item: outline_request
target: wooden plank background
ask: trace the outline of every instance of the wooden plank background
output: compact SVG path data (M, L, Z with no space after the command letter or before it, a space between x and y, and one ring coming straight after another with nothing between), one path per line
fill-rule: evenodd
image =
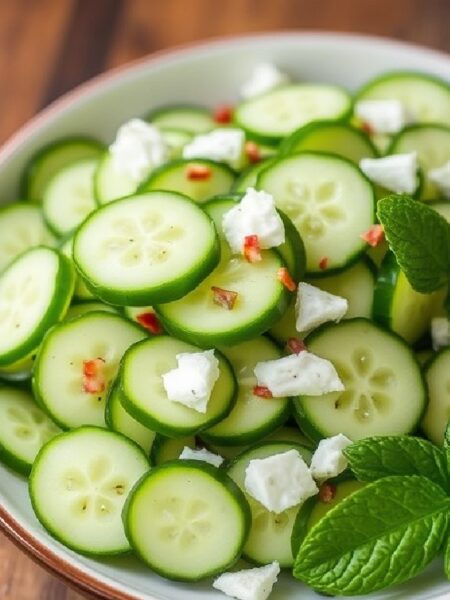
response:
M4 141L36 112L60 95L95 74L162 48L217 36L249 32L294 29L315 29L358 32L388 36L429 46L450 52L450 0L138 0L0 0L0 144ZM80 596L36 566L0 534L0 600L81 600Z

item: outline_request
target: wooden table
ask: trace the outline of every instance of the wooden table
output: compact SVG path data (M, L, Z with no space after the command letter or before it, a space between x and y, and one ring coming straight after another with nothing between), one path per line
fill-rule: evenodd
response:
M411 41L450 52L450 0L309 0L134 0L0 0L0 143L6 139L31 116L56 97L97 73L159 49L210 37L256 31L291 29L314 29L361 32L388 36ZM0 534L0 600L81 600L80 596L35 565Z

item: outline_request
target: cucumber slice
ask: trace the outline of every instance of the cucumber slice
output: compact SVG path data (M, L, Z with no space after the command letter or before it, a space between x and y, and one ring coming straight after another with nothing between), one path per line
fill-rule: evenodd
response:
M105 403L109 388L117 373L121 358L127 348L142 339L145 335L142 330L119 315L106 312L89 312L79 317L60 324L46 335L36 361L33 379L33 387L35 396L55 422L64 429L77 427L81 425L92 425L105 426ZM84 391L83 378L84 361L90 361L98 358L104 360L103 372L104 382L104 391L92 392Z
M3 379L4 381L15 382L19 382L30 379L32 374L33 363L35 358L35 353L34 353L21 360L15 362L11 364L0 369L0 380Z
M420 198L427 200L440 198L441 194L435 184L430 181L427 176L428 171L435 168L440 167L450 160L450 126L445 126L437 124L423 125L411 125L406 127L394 137L387 151L387 154L400 154L404 153L417 152L418 163L422 169L424 182L420 194Z
M124 435L128 438L137 443L144 451L148 457L155 439L156 433L145 427L128 414L121 403L121 393L118 379L116 379L110 390L105 411L105 421L108 428Z
M159 322L155 311L152 306L136 307L126 306L124 309L124 313L126 317L144 329L152 335L158 335L164 333L162 326ZM149 318L154 317L154 322ZM147 316L149 320L145 320Z
M320 276L341 270L356 262L358 258L366 249L366 243L359 237L374 223L374 192L371 184L353 163L336 155L307 152L280 158L260 173L256 187L274 195L277 206L288 215L298 230L305 244L307 260L307 271L309 275Z
M161 107L151 112L146 118L149 121L163 129L180 129L193 135L205 133L217 126L213 119L212 115L209 109L200 106L190 105L175 105L171 106Z
M51 535L68 547L80 553L95 556L116 555L130 551L121 517L122 509L128 494L135 484L149 468L148 460L140 448L122 435L94 427L84 427L59 435L45 445L39 453L32 469L29 488L32 505L38 519Z
M155 190L167 190L184 194L198 203L202 203L211 197L229 192L233 184L235 178L235 174L233 170L225 164L203 159L188 160L184 159L178 159L163 165L152 172L147 180L143 182L139 188L139 193L143 193ZM189 169L197 165L204 166L210 170L210 175L207 179L201 180L193 180L189 178Z
M237 457L229 466L227 470L228 474L243 491L250 506L252 517L252 526L246 543L243 550L243 557L247 560L258 565L264 565L277 560L282 568L288 568L293 565L294 559L291 548L291 534L299 507L295 506L279 514L271 513L251 496L245 493L245 472L251 460L264 458L294 449L298 451L308 464L311 459L311 452L308 448L292 442L269 442L252 447Z
M13 204L0 208L0 272L22 253L31 248L42 245L53 246L56 241L47 227L43 219L41 210L38 206L28 203L17 202Z
M75 137L71 138L58 140L47 145L34 154L29 161L24 171L21 182L21 196L28 199L36 201L41 201L45 188L50 180L56 172L75 161L100 157L104 150L104 146L95 140L85 137Z
M426 365L425 372L425 377L427 384L429 402L422 420L421 427L427 438L436 444L442 446L444 442L444 436L448 421L450 418L450 348L445 348L435 355L435 357Z
M70 302L74 286L74 273L67 259L55 250L43 246L31 249L22 254L4 270L0 277L0 367L7 367L11 364L26 358L38 348L45 332L63 317Z
M93 187L93 178L98 162L98 158L91 158L71 163L60 170L51 178L44 190L42 200L44 217L48 225L57 236L62 236L74 230L97 206L94 196Z
M203 346L231 345L250 339L266 331L283 313L288 303L289 293L277 278L278 269L283 266L282 257L274 250L264 250L262 262L248 263L242 256L232 256L228 243L223 239L221 224L223 214L233 206L234 201L227 199L208 202L204 209L214 221L222 242L220 264L195 290L180 300L166 304L159 304L155 308L166 330L181 339ZM212 286L237 292L238 296L233 310L227 310L213 302Z
M114 200L128 196L135 193L137 188L136 181L124 173L118 172L114 164L114 160L110 152L106 152L101 158L98 163L97 168L94 174L94 197L99 205L106 204Z
M208 216L188 198L178 194L166 192L153 192L121 199L102 207L87 218L75 234L73 251L75 264L88 285L99 299L112 304L145 306L154 302L168 302L184 296L212 271L219 261L219 245L214 225Z
M423 73L403 71L393 71L377 77L364 85L357 94L356 101L365 100L395 99L401 101L405 108L413 117L415 121L427 123L435 123L450 124L450 86L443 80L435 76Z
M151 464L156 466L172 460L178 459L184 448L184 447L188 447L192 449L196 449L196 438L193 436L188 436L174 439L163 436L157 433L152 447L150 457Z
M297 153L301 151L320 151L330 153L337 154L359 165L359 161L364 158L376 158L379 154L369 137L362 131L345 123L325 120L311 123L302 127L283 140L279 149L280 154L288 154Z
M374 294L373 319L398 334L411 344L416 342L429 330L432 317L435 316L436 311L444 302L446 290L442 290L429 294L422 294L415 291L398 265L393 253L389 252L383 260L378 276Z
M75 298L81 301L86 301L95 300L95 297L92 293L87 287L82 278L77 274L75 276L74 298ZM60 248L60 251L69 259L73 266L76 274L75 266L73 260L73 236L69 236Z
M220 422L202 433L202 438L207 442L224 445L246 445L258 441L276 429L288 419L290 407L288 398L273 398L269 400L253 395L253 389L257 382L253 370L258 362L280 358L282 354L276 345L267 338L261 337L229 348L222 348L222 352L230 362L237 378L238 390L237 401L229 415Z
M289 217L280 210L278 210L279 213L284 225L285 233L285 242L276 249L278 251L285 263L291 276L296 281L303 279L306 269L306 253L303 241L299 233Z
M309 448L313 448L313 444L310 439L301 432L298 427L290 426L283 426L270 434L265 438L264 442L291 442L305 446Z
M70 320L90 312L94 312L103 311L112 313L117 314L116 309L112 306L103 303L101 302L94 301L90 302L85 302L71 305L67 311L65 318L65 320Z
M319 397L303 396L294 400L295 413L300 427L310 437L316 440L342 433L352 440L356 440L375 435L399 435L413 432L420 421L426 405L426 393L420 369L412 351L400 337L385 330L365 319L357 318L321 327L308 337L306 341L309 351L333 363L345 387L345 391L329 393Z
M127 412L144 425L161 434L171 437L180 437L194 434L211 426L228 415L236 400L236 383L234 374L228 362L222 354L216 351L216 357L219 362L220 377L215 384L208 405L206 413L201 413L182 404L169 400L162 383L162 375L177 366L176 354L199 351L199 348L166 336L157 336L145 340L129 349L123 359L120 377L122 394L121 400Z
M37 453L45 443L60 432L59 428L54 425L47 415L35 404L31 395L24 390L11 387L0 387L0 460L8 466L21 474L28 475Z
M247 132L249 136L266 143L275 143L302 126L313 121L324 119L344 120L351 114L351 99L347 92L336 86L321 84L293 84L284 86L241 103L235 108L234 117L236 124Z
M189 143L193 138L193 134L183 129L177 128L165 128L161 130L161 132L164 140L168 147L169 155L171 159L176 159L181 157L183 147Z
M244 495L229 477L223 472L210 465L196 461L171 461L154 469L134 488L125 506L124 521L128 538L134 550L151 569L166 578L181 581L196 581L225 571L237 561L247 537L250 525L250 511Z
M232 191L236 193L245 193L247 188L256 186L257 179L260 172L271 164L272 160L268 158L267 160L263 160L258 163L252 165L243 171L236 179L232 187Z

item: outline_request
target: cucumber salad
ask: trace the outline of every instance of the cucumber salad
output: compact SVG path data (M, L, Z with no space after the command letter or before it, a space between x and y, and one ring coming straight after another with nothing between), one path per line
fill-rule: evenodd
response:
M411 579L437 557L450 578L450 300L450 85L431 74L395 71L375 78L354 94L332 84L295 81L273 64L261 63L236 92L236 103L212 108L188 105L168 105L123 123L105 144L84 136L55 140L32 156L22 176L20 200L0 209L0 461L28 478L30 499L37 519L56 540L81 554L103 558L132 552L159 576L184 583L207 579L216 590L239 600L267 600L282 570L290 571L300 584L324 595L365 595Z

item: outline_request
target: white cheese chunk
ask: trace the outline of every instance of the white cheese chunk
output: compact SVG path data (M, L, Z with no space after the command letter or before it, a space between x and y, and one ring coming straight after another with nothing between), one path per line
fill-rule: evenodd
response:
M319 396L333 391L343 391L344 387L332 363L309 352L303 350L302 352L278 359L257 363L254 370L258 385L267 387L274 397L281 397L303 395Z
M283 453L273 455L263 459L252 459L245 471L245 490L269 511L278 514L294 506L301 504L308 498L318 493L318 489L305 462L297 450L290 450Z
M307 283L300 282L297 289L296 312L296 330L302 333L309 331L328 321L339 321L346 313L348 309L348 301L344 298L329 293Z
M356 116L369 126L374 133L385 134L394 134L401 130L407 123L412 122L404 106L399 100L393 99L382 99L380 100L363 100L356 102L354 110Z
M140 119L132 119L121 126L117 132L115 141L110 145L109 149L112 156L114 167L118 173L121 173L129 177L138 184L156 167L160 165L168 159L169 154L167 146L158 128Z
M321 440L311 460L310 471L312 475L316 480L321 481L337 476L347 468L348 462L342 451L353 442L343 434L339 434L332 437Z
M273 63L264 62L256 65L248 80L241 88L241 96L245 98L250 98L267 92L274 88L289 82L289 77L278 69Z
M195 450L185 446L179 457L180 459L185 460L192 460L203 461L218 467L224 462L224 459L219 455L209 452L206 448Z
M241 201L223 215L222 228L225 236L231 248L234 253L242 253L245 237L251 235L257 235L260 247L264 249L279 246L285 242L285 231L283 222L275 207L274 199L271 195L263 191L257 191L252 188L248 188Z
M266 600L269 596L280 572L280 567L278 562L274 562L265 566L242 570L236 572L224 573L217 578L213 583L213 587L230 597L240 600Z
M428 177L432 183L436 185L446 199L450 199L450 160L445 163L445 164L438 168L432 169L428 172Z
M417 186L417 152L411 152L411 153L392 155L374 159L366 158L360 161L359 166L366 176L373 182L393 192L412 194L415 190Z
M188 353L181 353L176 356L178 367L162 375L163 383L165 389L168 396L169 400L180 403L201 413L205 413L215 383L219 376L219 363L217 359L214 355L214 350L209 350L204 352Z
M450 324L449 320L445 317L436 317L431 320L431 330L432 344L433 350L437 351L442 348L450 345Z
M220 162L224 162L235 168L239 168L242 163L244 154L245 134L243 130L236 128L219 128L202 135L198 135L189 143L184 146L183 151L183 158L188 159L202 158Z

